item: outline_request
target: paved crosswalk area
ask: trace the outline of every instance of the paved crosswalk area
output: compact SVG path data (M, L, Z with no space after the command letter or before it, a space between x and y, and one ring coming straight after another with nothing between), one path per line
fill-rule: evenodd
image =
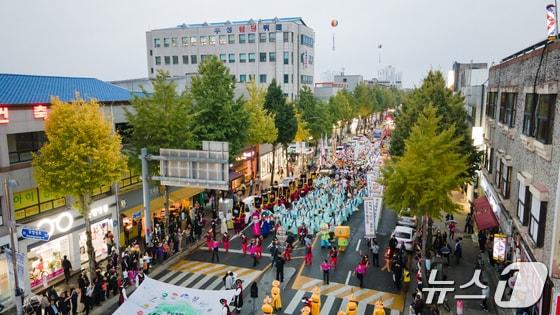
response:
M290 301L286 300L284 314L296 314L301 308L301 302L302 298L310 296L313 288L317 285L321 290L321 311L320 315L336 314L339 310L345 310L349 297L353 294L355 299L358 303L358 315L363 314L372 314L375 302L379 300L382 300L386 309L386 314L400 314L403 309L404 299L402 295L367 289L332 282L325 286L322 280L303 276L299 276L295 281L292 287L292 292L287 291L287 298L292 295Z
M226 272L230 271L237 275L237 279L242 279L245 287L257 279L263 271L254 269L231 266L197 261L191 261L183 260L156 275L154 279L178 286L187 287L196 289L213 290L220 290L224 289L223 277Z
M282 295L282 299L283 309L276 314L300 314L300 311L303 306L302 299L311 296L311 292L303 290L287 290ZM321 295L321 304L320 315L335 315L340 311L346 311L346 307L348 303L348 298L343 299L333 295ZM374 305L365 303L358 303L357 315L373 314ZM385 308L385 314L389 315L398 315L403 314L401 311L389 308Z

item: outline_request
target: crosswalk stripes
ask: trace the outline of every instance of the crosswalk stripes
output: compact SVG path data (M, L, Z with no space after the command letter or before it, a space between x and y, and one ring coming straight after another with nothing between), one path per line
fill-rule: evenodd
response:
M191 276L184 281L180 283L176 284L177 285L184 286L182 287L187 287L193 282L197 279L201 278L202 276L203 275L195 274L191 274Z
M190 288L197 289L199 289L211 279L214 277L210 275L206 275L199 281Z
M347 301L352 295L356 301L365 304L373 305L376 301L380 300L384 301L385 308L402 310L404 306L404 297L402 294L380 291L353 286L340 283L331 282L327 285L323 284L322 280L304 276L298 276L294 282L292 289L310 292L317 285L320 289L320 295L333 296Z
M302 299L304 296L306 292L307 291L299 290L298 290L294 296L291 301L286 308L284 312L284 313L289 314L293 314L293 313L300 304Z
M336 297L334 296L328 296L325 302L322 306L321 308L320 315L329 315L329 313L336 299Z

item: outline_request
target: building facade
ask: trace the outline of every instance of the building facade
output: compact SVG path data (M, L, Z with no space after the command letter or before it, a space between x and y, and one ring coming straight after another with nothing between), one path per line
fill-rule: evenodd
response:
M482 109L484 105L484 103L488 78L488 69L486 63L461 63L455 62L453 65L453 80L452 89L456 92L460 93L465 99L465 108L469 125L473 130L473 138L476 132L475 146L481 145L482 143L476 141L482 141L482 134L481 130L484 113Z
M34 179L31 164L32 154L37 152L45 142L44 124L49 115L52 95L64 101L71 101L77 98L98 100L107 119L111 120L117 132L126 126L125 108L130 108L131 91L91 78L80 78L0 74L0 179L8 178L15 179L19 185L12 188L12 201L0 191L2 214L0 218L0 249L10 248L7 221L9 202L18 227L16 248L24 257L24 273L19 275L22 288L28 293L40 291L63 278L61 259L66 255L71 262L74 271L80 271L87 261L85 226L83 217L67 200L66 196L53 196L39 189ZM131 171L123 171L122 179L117 183L101 187L93 192L93 201L90 214L94 252L98 261L106 257L108 252L104 237L107 232L111 231L122 246L126 239L137 236L142 225L142 191L139 175ZM14 287L8 271L13 265L7 259L5 252L0 250L0 303L10 306ZM189 188L172 188L170 200L177 202L193 197L202 190ZM50 236L48 241L21 238L22 227L47 230ZM157 186L151 192L154 215L159 215L163 204L163 197Z
M313 87L314 75L314 31L300 18L275 18L271 19L197 24L184 24L171 28L151 30L146 33L148 70L149 77L154 78L159 70L168 71L171 76L186 76L197 73L199 64L210 55L215 55L228 66L237 83L244 83L254 80L260 85L268 85L274 78L289 99L295 99L303 86Z
M484 123L485 159L480 178L480 186L492 209L488 214L494 214L499 225L499 231L508 237L508 247L512 261L540 261L549 267L549 277L542 298L531 310L531 314L551 314L558 296L560 281L560 240L558 210L560 198L559 176L560 170L560 121L554 118L559 109L558 98L560 71L556 61L560 58L560 43L551 43L543 42L508 57L490 68Z

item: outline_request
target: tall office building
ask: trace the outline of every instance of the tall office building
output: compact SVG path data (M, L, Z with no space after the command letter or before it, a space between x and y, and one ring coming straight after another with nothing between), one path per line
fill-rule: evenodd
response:
M167 70L171 76L189 76L196 73L201 62L210 55L215 55L228 66L238 83L244 83L254 80L260 85L269 85L273 78L280 84L286 96L293 99L297 96L299 90L304 86L312 87L314 78L314 31L306 25L302 18L281 18L213 23L191 24L184 24L171 28L153 30L146 32L148 67L149 78L154 78L159 70Z

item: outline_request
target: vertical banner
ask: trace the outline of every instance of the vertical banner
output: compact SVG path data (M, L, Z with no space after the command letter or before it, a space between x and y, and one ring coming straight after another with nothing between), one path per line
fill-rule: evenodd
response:
M376 231L380 215L382 204L383 199L379 197L365 197L364 200L364 220L365 226L364 237L368 238L372 238L376 237Z
M556 10L556 6L553 4L549 4L546 8L547 29L548 39L551 40L555 40L557 37L557 23Z
M503 262L507 259L506 258L507 236L503 234L494 234L493 255L493 259L498 262Z

